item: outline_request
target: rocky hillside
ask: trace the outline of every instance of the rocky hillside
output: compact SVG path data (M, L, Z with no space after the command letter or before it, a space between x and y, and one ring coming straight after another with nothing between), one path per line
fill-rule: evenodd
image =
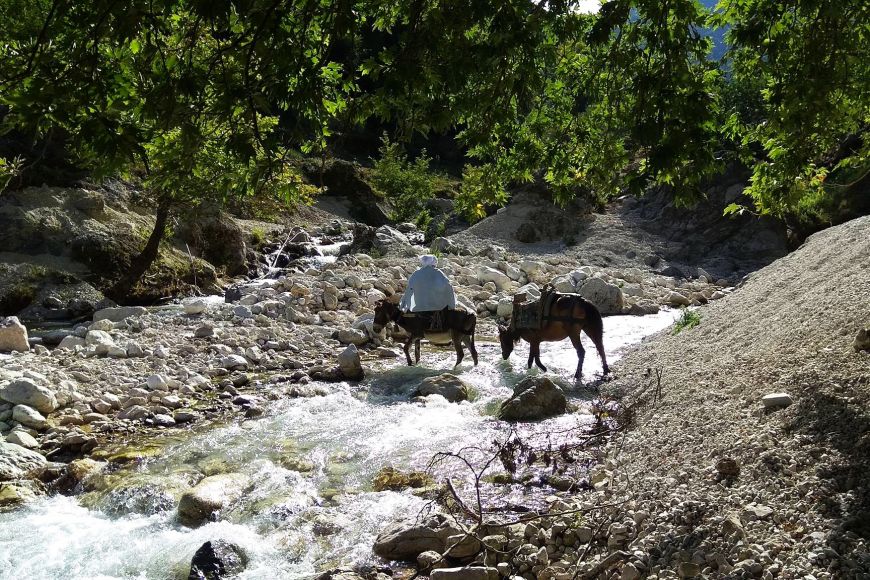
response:
M651 517L644 523L628 522L631 532L628 546L638 559L632 564L661 578L670 570L697 568L709 577L853 578L870 575L870 353L857 334L870 325L870 223L867 216L813 235L800 249L750 276L740 289L702 311L700 325L675 335L662 335L640 347L618 365L610 389L643 401L639 427L611 451L619 466L608 474L614 496L630 495Z
M25 320L68 319L90 314L105 298L102 293L127 270L131 261L144 246L154 224L153 211L136 191L114 181L102 187L60 188L32 188L4 193L0 198L0 315L17 314ZM159 258L130 297L123 297L124 301L145 302L177 294L218 291L218 278L247 274L250 260L250 226L204 204L184 214L184 218L172 224L173 234L162 246ZM262 228L269 229L274 225L262 223Z

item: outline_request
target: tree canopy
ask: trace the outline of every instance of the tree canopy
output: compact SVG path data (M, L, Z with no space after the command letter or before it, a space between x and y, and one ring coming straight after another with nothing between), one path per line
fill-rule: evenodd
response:
M481 212L483 204L504 202L506 183L543 176L561 202L583 192L603 198L656 185L670 187L679 201L689 201L700 196L699 183L736 159L752 169L750 192L758 212L780 214L866 174L870 160L866 132L870 114L870 5L860 0L723 0L712 10L696 0L610 0L596 14L582 14L572 0L92 0L5 0L0 6L0 109L5 131L15 130L34 142L63 138L74 161L96 174L136 173L156 198L168 204L210 196L219 199L260 191L299 201L310 193L287 161L297 156L327 154L333 132L377 118L392 123L398 136L455 129L470 154L459 204L470 213ZM727 28L728 49L721 60L710 59L709 27Z

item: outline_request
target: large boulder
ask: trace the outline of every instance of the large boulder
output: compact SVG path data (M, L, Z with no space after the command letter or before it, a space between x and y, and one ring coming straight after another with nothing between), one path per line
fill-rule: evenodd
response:
M510 421L532 421L563 414L567 408L567 400L564 393L553 381L546 377L528 377L516 385L513 396L501 404L498 414L499 419Z
M339 354L337 360L340 372L343 377L350 380L361 380L364 374L358 350L355 344L349 344L343 352Z
M29 346L27 329L22 325L17 317L12 316L0 319L0 352L24 352L29 350Z
M375 248L383 252L387 252L393 248L408 246L410 245L410 240L405 234L387 225L384 225L376 229L372 243Z
M8 481L18 479L24 476L29 471L44 466L47 462L44 456L34 451L25 448L19 445L12 443L0 441L0 481Z
M495 284L499 291L505 291L509 289L512 281L508 275L501 271L487 266L481 266L476 270L477 278L481 283L492 282Z
M374 549L375 554L385 559L411 562L415 562L418 555L429 550L443 553L446 548L447 538L462 532L452 520L440 515L435 515L421 522L405 522L392 525L379 535L375 540Z
M59 406L55 395L51 390L44 386L36 384L33 380L26 378L22 378L12 381L2 388L0 388L0 399L15 405L21 404L31 407L44 414L52 413Z
M248 562L248 558L244 551L237 545L221 539L206 542L197 550L192 559L188 580L213 580L236 577L243 572Z
M205 478L181 496L178 506L178 516L181 523L194 527L214 519L219 514L221 510L241 499L249 482L247 477L238 473L226 473L209 476Z
M230 215L213 206L203 205L194 210L186 221L182 223L177 235L201 256L215 266L223 267L230 276L248 274L248 257L247 234Z
M623 294L621 290L618 286L609 283L600 278L590 278L582 284L579 290L579 294L596 306L602 315L615 314L620 314L623 308L624 300Z
M415 392L415 396L421 396L438 395L442 396L450 402L459 402L468 400L470 393L471 386L467 383L457 376L449 373L445 373L440 375L424 379Z

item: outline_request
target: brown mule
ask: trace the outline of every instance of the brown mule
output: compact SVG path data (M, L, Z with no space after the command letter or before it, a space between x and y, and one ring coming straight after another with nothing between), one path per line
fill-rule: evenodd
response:
M575 294L559 294L552 305L549 314L543 318L540 328L519 329L499 325L499 335L503 358L507 360L521 338L530 343L530 350L528 362L528 369L534 363L543 371L547 370L540 360L540 343L558 341L569 337L578 355L578 365L574 377L579 380L582 376L582 368L585 356L585 351L581 343L580 336L581 331L585 332L594 343L602 362L604 375L608 374L609 370L603 345L603 321L598 309L580 296Z
M453 344L457 357L455 365L458 366L464 358L463 344L469 348L475 367L478 363L478 357L474 340L474 336L476 325L476 315L465 311L444 309L440 310L443 332L433 332L429 330L432 317L430 313L419 313L407 314L401 311L397 305L387 300L382 300L376 304L373 331L380 332L389 322L393 322L408 332L409 337L404 346L404 350L408 365L412 366L420 361L420 343L423 338L427 338L431 343L440 345ZM410 347L413 342L415 347L415 362L410 355Z

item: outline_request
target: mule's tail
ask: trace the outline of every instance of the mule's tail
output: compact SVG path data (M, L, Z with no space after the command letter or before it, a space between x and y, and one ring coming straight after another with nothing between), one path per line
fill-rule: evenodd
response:
M593 342L596 348L602 363L603 373L608 375L609 369L603 343L603 319L597 307L589 302L584 300L583 304L586 316L586 324L583 329Z

